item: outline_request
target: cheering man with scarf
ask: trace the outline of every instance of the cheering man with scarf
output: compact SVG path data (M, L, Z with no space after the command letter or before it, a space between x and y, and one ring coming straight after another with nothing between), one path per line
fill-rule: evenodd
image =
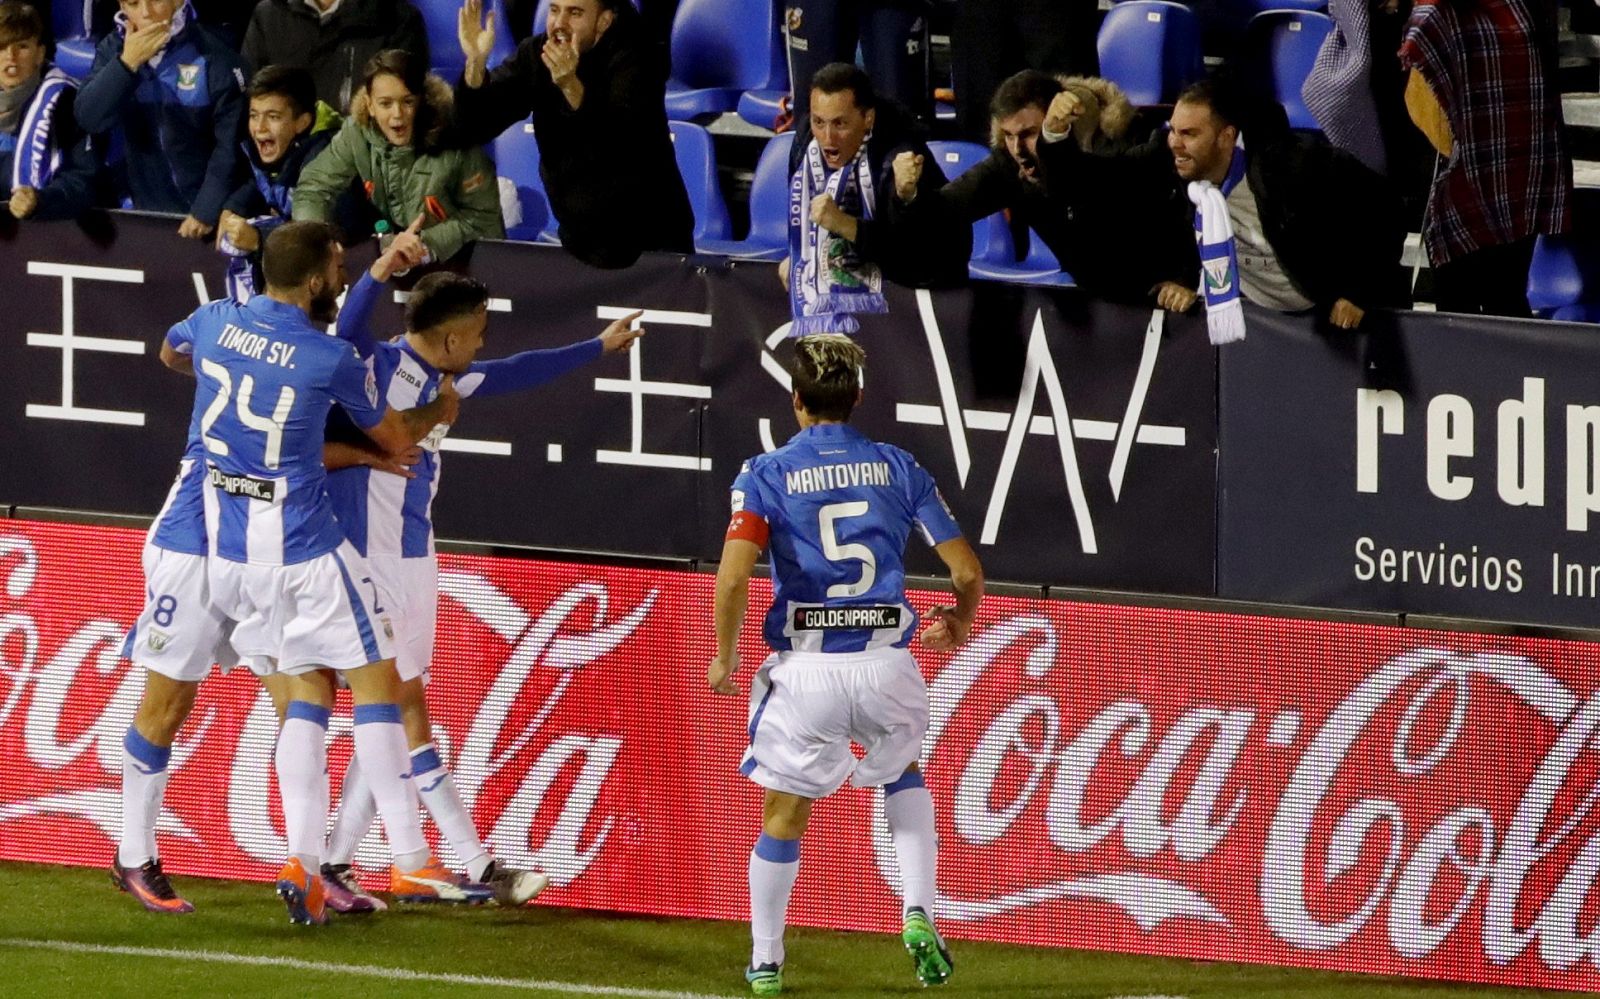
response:
M908 195L932 194L947 182L924 143L922 131L906 108L877 96L866 74L853 64L833 63L818 71L811 80L809 114L797 131L790 160L789 254L778 271L790 293L794 336L825 332L850 333L860 328L855 315L888 312L882 289L884 278L901 284L922 286L960 282L965 276L971 236L970 225L941 217L896 210L896 157L923 165L919 176L908 179ZM969 248L953 254L951 244Z
M75 124L72 108L78 88L72 79L46 63L42 20L33 6L13 0L0 0L0 199L8 199L12 216L44 220L72 218L91 205L96 166L89 140Z
M1185 312L1204 294L1212 342L1227 343L1245 336L1241 299L1282 312L1313 311L1341 329L1356 329L1369 308L1403 304L1405 296L1399 262L1404 232L1397 201L1382 179L1349 154L1292 134L1278 105L1252 107L1247 117L1237 94L1229 84L1204 79L1179 94L1166 138L1171 163L1157 166L1153 149L1145 146L1137 157L1101 157L1098 165L1139 179L1150 197L1165 197L1173 183L1183 184L1194 209L1194 226L1201 259L1200 291L1172 281L1155 288L1158 305ZM1077 98L1065 92L1055 99L1045 119L1042 159L1047 170L1067 171L1097 158L1064 140L1077 116Z

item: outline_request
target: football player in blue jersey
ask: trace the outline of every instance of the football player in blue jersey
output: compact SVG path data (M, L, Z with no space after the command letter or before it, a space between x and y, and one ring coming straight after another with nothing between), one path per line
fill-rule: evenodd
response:
M396 629L397 669L401 681L399 705L411 752L411 768L421 800L474 881L491 885L500 904L521 906L542 891L550 879L542 873L506 868L490 855L435 743L426 707L425 690L434 643L438 608L438 568L430 514L441 471L441 443L449 428L442 423L422 441L422 453L407 479L365 467L347 467L328 476L328 489L339 523L357 552L364 556ZM419 279L407 302L405 335L388 342L374 342L369 317L381 294L381 284L369 273L350 289L339 318L340 335L349 337L363 356L370 356L380 397L399 410L430 396L442 380L453 375L461 398L478 398L534 388L607 354L626 352L645 330L630 328L641 312L614 321L597 336L561 348L530 350L500 359L476 361L487 328L489 291L481 282L454 272L436 272ZM374 801L360 760L353 760L344 777L338 814L321 874L332 889L362 896L351 866L373 820Z
M354 703L354 742L395 858L390 889L399 900L435 900L447 891L491 892L445 869L431 854L421 829L398 702L392 624L364 558L345 540L327 496L323 451L325 424L335 404L385 452L400 453L455 417L460 399L448 375L433 396L402 412L380 401L372 371L348 342L324 335L310 321L332 319L338 294L344 290L343 249L331 225L290 222L267 237L262 264L267 290L244 305L229 301L211 302L171 329L162 353L189 350L196 379L195 412L206 455L203 501L209 546L207 576L213 606L235 623L230 643L244 659L268 661L288 679L289 698L275 759L290 854L276 884L295 923L325 922L321 865L328 810L326 735L337 671L351 689Z
M195 417L177 478L147 534L142 557L148 599L127 638L123 654L145 672L145 686L135 716L125 736L122 769L122 831L111 867L112 884L132 895L151 912L177 914L191 912L192 905L176 893L162 867L156 837L174 738L193 708L198 686L215 662L225 672L240 661L228 641L234 624L212 606L206 575L207 540L202 497L206 453ZM397 475L409 474L402 459L391 458L374 447L331 442L324 447L324 459L330 469L358 463ZM390 274L420 262L423 249L417 236L402 233L368 271L374 280L386 280ZM162 352L169 366L192 376L191 356L174 348ZM339 911L371 911L379 906L373 899L361 897ZM265 663L252 663L252 671L263 672Z
M864 350L844 335L800 337L791 367L794 411L801 430L782 447L747 461L733 484L731 520L717 576L714 613L717 653L706 674L713 692L735 695L736 642L747 609L749 576L762 549L768 550L774 584L773 602L765 617L764 637L772 652L761 665L749 694L749 744L739 770L765 789L763 827L748 863L753 951L746 979L758 997L781 994L786 910L799 865L799 846L815 800L832 793L850 777L857 786L882 786L884 811L899 865L904 909L903 940L923 985L943 984L954 970L950 955L932 920L936 891L935 811L918 764L930 715L926 685L907 647L917 633L918 617L905 600L903 552L914 527L950 570L957 603L932 609L919 641L928 649L951 650L966 640L984 587L981 566L926 471L899 447L873 442L846 424L861 395ZM852 740L866 749L859 764L849 748Z

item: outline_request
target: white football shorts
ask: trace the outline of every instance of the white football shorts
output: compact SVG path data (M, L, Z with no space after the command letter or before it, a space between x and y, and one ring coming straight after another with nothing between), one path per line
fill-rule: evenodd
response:
M857 786L879 786L896 780L919 758L929 721L928 691L915 660L905 648L881 648L859 653L778 652L769 656L759 670L750 694L748 731L750 742L739 771L766 788L810 798L821 798L840 788L848 777ZM858 763L850 748L852 740L865 748L865 755Z
M141 554L148 598L127 638L124 652L134 664L180 682L199 682L207 676L214 662L224 674L241 662L229 640L234 623L214 607L209 591L206 556L178 553L146 543Z
M349 670L394 657L394 636L388 615L377 611L383 605L377 582L364 559L347 540L334 551L305 562L289 565L271 565L233 562L213 555L208 562L212 596L218 610L237 622L231 642L242 658L274 660L278 672L293 674L319 668Z
M367 564L378 584L382 606L378 612L388 616L394 627L397 672L402 681L420 678L426 683L435 641L438 612L438 564L436 554L423 557L402 557L391 555L369 555Z

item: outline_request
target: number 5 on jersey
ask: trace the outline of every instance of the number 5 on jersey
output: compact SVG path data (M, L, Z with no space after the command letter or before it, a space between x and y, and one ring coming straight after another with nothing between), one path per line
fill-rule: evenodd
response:
M827 504L819 509L819 529L823 553L830 561L838 562L852 560L861 562L861 575L855 582L830 585L825 594L830 598L851 598L863 595L872 588L876 575L876 561L872 550L865 545L857 543L840 544L836 530L836 522L843 519L864 516L869 512L869 503L865 500Z

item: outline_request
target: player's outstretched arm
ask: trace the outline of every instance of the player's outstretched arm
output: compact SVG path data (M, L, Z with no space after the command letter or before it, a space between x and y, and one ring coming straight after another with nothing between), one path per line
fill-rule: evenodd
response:
M486 397L533 388L546 383L598 358L604 354L625 353L646 330L642 327L631 329L631 324L642 316L642 311L636 311L609 324L597 337L558 348L527 350L505 358L472 362L464 378L480 374L481 379L468 393L474 397Z
M922 632L920 639L922 645L937 652L959 647L968 637L984 587L983 571L974 550L963 536L936 545L934 550L949 570L957 601L954 607L936 606L924 616L930 623Z
M750 540L730 539L725 542L715 584L714 617L718 652L707 669L707 683L714 692L727 695L738 694L738 689L731 677L738 667L737 640L748 607L749 580L761 548Z
M428 404L403 411L388 408L379 422L365 431L378 447L391 454L399 454L422 440L440 423L451 424L457 419L460 397L455 388L453 375L445 375L441 382L438 396Z

